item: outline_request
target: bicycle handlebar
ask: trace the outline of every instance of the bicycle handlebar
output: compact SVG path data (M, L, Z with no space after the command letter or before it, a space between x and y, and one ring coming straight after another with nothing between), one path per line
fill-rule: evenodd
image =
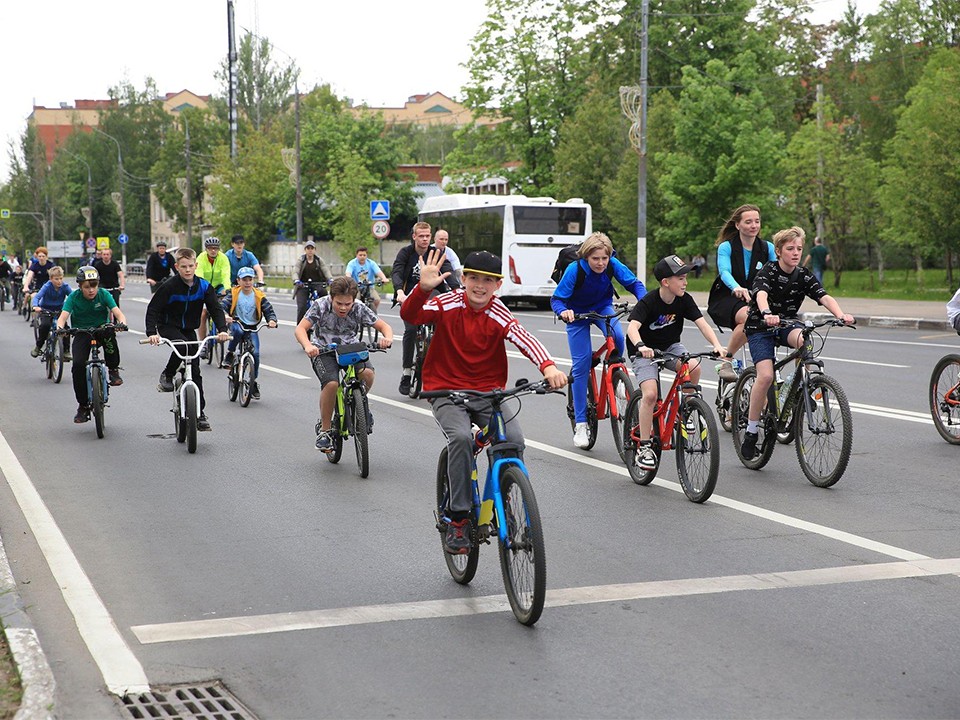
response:
M211 335L199 340L170 340L161 336L158 345L168 345L176 356L184 361L192 360L199 357L204 343L217 341L217 335ZM192 354L184 354L179 351L177 347L178 345L182 346L197 345L196 353ZM152 344L149 338L143 338L137 342L141 345Z
M580 320L593 319L609 320L626 315L629 311L629 304L625 302L614 304L615 310L614 314L603 314L592 311L581 313L575 313L574 317L574 321Z
M654 357L649 359L661 364L671 359L683 362L687 362L692 359L699 358L721 359L720 355L714 351L695 353L684 352L679 355L671 355L667 354L662 351L654 349Z
M847 323L841 319L833 317L817 321L805 319L798 317L782 317L777 327L787 327L800 325L805 329L812 330L829 325L837 327L849 327L856 330L855 323Z
M127 325L116 323L107 323L102 325L91 328L78 328L74 327L66 328L57 328L54 332L63 335L75 335L79 333L83 333L91 335L100 334L105 334L109 332L122 332L128 330Z
M467 389L457 390L443 390L421 391L418 397L426 399L448 397L456 404L462 404L472 399L480 398L494 400L494 406L498 406L502 401L511 397L528 394L537 394L562 393L562 391L551 389L546 379L534 382L519 381L515 387L508 389L494 389L490 391L480 391Z

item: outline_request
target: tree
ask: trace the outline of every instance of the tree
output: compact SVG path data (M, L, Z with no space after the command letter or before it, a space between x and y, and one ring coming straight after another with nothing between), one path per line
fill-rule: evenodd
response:
M887 240L905 245L914 251L918 272L918 282L922 282L921 269L924 256L932 248L946 253L948 258L960 248L960 165L956 162L960 154L960 53L955 49L940 49L931 56L918 83L907 93L906 104L897 120L896 134L886 145L882 173L881 204L888 223L880 234Z
M761 77L752 52L744 52L730 68L719 60L709 61L703 74L689 68L684 70L683 85L674 126L675 149L653 154L663 171L659 184L667 207L659 237L678 253L706 252L711 246L714 232L734 208L746 202L756 203L763 209L765 222L772 218L780 193L779 162L784 146L783 134L773 129L773 114L758 83Z
M272 45L268 38L258 38L248 31L242 36L237 52L237 94L236 103L240 114L251 124L254 131L260 131L267 128L283 114L289 106L298 70L294 64L281 68L272 59ZM224 61L216 75L223 85L225 98L229 96L229 76L227 60Z
M331 204L330 212L334 234L338 242L343 243L342 258L346 261L355 255L355 248L366 244L370 237L369 202L377 185L377 180L366 167L362 159L356 151L344 148L339 152L335 166L328 175Z

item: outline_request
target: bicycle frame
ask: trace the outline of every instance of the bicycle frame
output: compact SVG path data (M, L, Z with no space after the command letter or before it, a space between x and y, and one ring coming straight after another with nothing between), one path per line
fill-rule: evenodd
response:
M95 365L101 367L101 373L102 395L105 406L109 397L109 390L108 373L104 358L100 354L100 345L96 337L91 336L90 356L86 364L85 373L87 386L88 398L92 400L93 393L92 369Z
M529 478L529 473L521 458L503 453L520 450L516 445L506 442L506 437L502 412L499 407L495 407L486 426L476 433L471 477L473 486L474 506L477 510L478 528L489 528L494 512L498 518L497 529L499 540L509 548L511 543L507 533L506 512L500 488L500 478L506 466L511 465L518 467L523 474ZM476 458L485 447L488 451L488 466L485 478L482 499L479 492L478 473Z
M614 395L613 382L614 369L620 368L629 374L626 364L622 361L611 363L610 360L616 350L615 342L612 334L611 325L614 320L627 313L627 308L624 304L612 315L603 315L596 313L586 313L575 315L576 319L603 319L605 324L603 344L593 352L587 380L593 392L596 404L596 416L598 421L607 419L609 410L610 416L619 420L619 409L613 399ZM601 364L601 372L600 381L598 384L595 368Z
M340 380L338 384L336 398L336 412L338 415L340 423L340 427L336 429L343 439L347 439L351 437L350 426L350 418L347 417L346 408L347 404L345 398L348 392L355 388L363 386L363 383L357 374L355 364L341 369Z

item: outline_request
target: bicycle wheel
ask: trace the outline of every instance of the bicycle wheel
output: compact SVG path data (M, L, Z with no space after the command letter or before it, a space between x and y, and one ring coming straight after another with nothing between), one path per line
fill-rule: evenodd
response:
M353 388L352 393L352 410L350 414L352 418L351 431L354 436L355 451L361 478L367 478L369 474L369 455L367 425L367 399L363 391L359 388Z
M943 439L951 444L960 444L960 355L949 354L939 360L934 369L930 381L928 394L931 414L936 428Z
M105 404L103 371L101 366L97 365L93 365L90 369L91 389L91 395L90 400L92 413L94 417L97 437L103 439L105 432L104 405Z
M777 432L777 443L787 445L793 442L795 435L793 424L792 421L784 432Z
M33 330L34 340L34 344L35 346L39 344L39 319L34 317L31 321L31 325Z
M332 441L332 448L331 452L325 454L329 462L334 463L338 463L342 455L343 443L343 438L341 434L342 422L338 407L335 404L330 434Z
M613 395L610 399L610 421L616 447L621 460L625 460L624 447L624 421L627 405L633 393L634 387L628 373L623 368L616 368L612 374Z
M644 486L649 484L655 478L657 470L644 470L637 466L637 453L639 445L639 410L642 396L642 392L638 387L631 396L626 409L624 419L624 461L631 477L636 484ZM651 443L656 456L658 469L661 458L662 449L655 422L651 434Z
M444 519L448 510L448 456L446 447L441 450L438 462L436 476L436 506L437 528L440 532L441 548L448 570L456 583L464 585L470 583L476 573L479 557L479 543L474 542L471 550L468 554L460 555L454 555L447 553L444 547L444 541L447 525Z
M733 395L736 384L735 382L721 380L718 381L716 402L717 414L721 426L725 432L731 432L733 427L732 420L732 411Z
M54 340L52 353L53 359L53 379L55 383L59 384L62 378L64 362L64 339L58 335Z
M817 373L808 376L807 392L812 403L812 418L809 424L803 397L799 397L794 415L795 443L797 456L804 474L813 485L826 488L834 485L844 473L851 455L853 434L852 415L846 395L839 383L833 377Z
M182 382L176 382L174 390L175 397L173 411L175 427L176 437L178 443L184 443L186 438L186 420L181 416L182 410L180 396L180 390L182 386Z
M719 468L719 431L708 405L701 397L691 396L684 399L676 426L675 450L678 474L681 486L686 496L694 503L704 503L712 494L716 485ZM691 427L696 431L692 434L688 433Z
M196 452L197 445L198 423L199 412L197 395L191 390L186 393L184 398L185 408L185 416L184 420L187 449L191 454Z
M47 379L53 379L55 367L54 365L55 361L54 355L53 340L52 336L45 341L43 351L40 357L44 364ZM51 331L51 336L54 335Z
M241 358L240 362L239 379L239 401L241 406L245 407L249 406L251 400L254 381L254 361L252 355L248 354L244 354Z
M422 370L426 350L426 346L422 339L418 337L416 342L413 372L409 393L409 397L413 399L417 398L422 389Z
M738 380L733 395L732 412L732 434L735 451L740 462L749 469L758 470L765 466L769 461L775 445L775 432L776 422L770 410L769 405L764 410L758 426L757 454L751 460L744 459L741 448L748 419L750 396L756 377L756 370L754 366L743 371Z
M211 355L215 356L217 367L222 369L224 366L225 349L226 343L225 341L217 341L212 349Z
M539 511L531 483L525 474L516 465L509 465L503 471L499 478L505 516L506 542L498 542L503 580L509 602L518 621L527 626L533 625L539 619L544 605L546 584L546 563L544 541Z
M228 399L232 402L236 401L238 396L240 387L239 378L239 363L235 361L231 365L228 371Z

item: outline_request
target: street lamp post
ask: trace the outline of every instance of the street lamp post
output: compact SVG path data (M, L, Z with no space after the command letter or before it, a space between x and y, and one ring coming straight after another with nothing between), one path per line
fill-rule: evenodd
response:
M118 170L120 191L118 192L119 197L114 199L117 204L120 218L120 230L121 234L125 235L125 212L123 182L123 171L121 147L119 141L115 138L96 127L92 127L94 131L110 139L117 145L118 153ZM126 243L121 243L122 258L121 263L125 272L127 262Z
M59 149L76 159L81 161L86 167L87 171L88 203L87 213L83 213L86 221L88 232L88 237L93 237L93 206L92 183L92 177L91 168L88 162L82 157L70 151L64 147L59 148Z

